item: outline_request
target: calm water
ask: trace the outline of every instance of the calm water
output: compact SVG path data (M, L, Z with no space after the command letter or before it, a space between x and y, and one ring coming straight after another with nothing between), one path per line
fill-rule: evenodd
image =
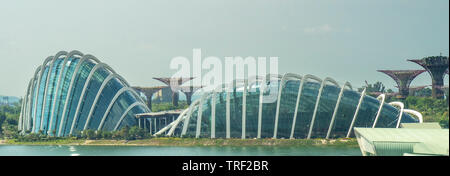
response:
M10 145L0 145L0 156L361 156L360 148L332 147L176 147L140 146L32 146Z

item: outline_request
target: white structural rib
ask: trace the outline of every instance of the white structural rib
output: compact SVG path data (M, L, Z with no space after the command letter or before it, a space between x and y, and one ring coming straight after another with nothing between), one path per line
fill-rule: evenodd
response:
M28 126L27 130L29 130L33 128L32 126L34 126L34 121L35 116L33 113L32 109L35 109L36 104L34 102L35 98L36 100L37 95L36 91L37 87L37 82L39 78L38 75L40 75L39 72L42 71L42 65L40 65L36 70L34 74L33 83L30 95L30 99L29 103L30 105L29 115L30 119L28 119L27 123L28 123L27 127ZM33 124L31 124L32 122Z
M97 70L101 68L106 68L107 70L107 65L103 63L99 63L93 67L88 76L83 87L82 92L80 96L80 100L78 102L77 106L73 120L70 131L69 135L73 133L74 128L79 116L79 113L81 105L84 100L84 97L86 93L87 88L91 81L94 74ZM114 74L114 73L111 69L112 74ZM98 92L97 95L99 94Z
M197 113L197 117L196 134L196 138L200 138L199 137L201 133L201 125L203 106L205 99L208 97L209 93L203 93L203 94L200 101Z
M262 124L262 107L264 100L264 92L267 86L265 85L273 79L271 78L282 79L282 76L278 74L267 74L263 79L263 80L260 87L259 105L258 114L258 127L257 138L261 138Z
M27 87L25 95L22 99L21 110L19 118L19 123L18 121L19 127L18 125L18 130L23 132L24 130L24 125L26 113L27 104L29 91L32 83L33 83L33 79L31 79Z
M41 72L40 72L37 84L37 89L34 104L34 114L33 112L34 121L32 131L34 133L36 129L36 123L37 125L36 118L37 112L38 106L37 108L39 92L41 80L42 80L43 74L45 72L46 64L52 60L53 58L53 56L49 56L44 62L41 67Z
M56 89L55 95L53 97L52 103L53 102L50 112L50 121L48 130L48 134L50 134L53 129L52 128L53 124L53 120L55 112L55 108L57 103L57 98L59 95L60 87L60 83L64 73L66 65L68 61L68 57L66 56L63 62L62 67L60 71L60 74L57 81L55 89Z
M66 113L68 105L68 101L72 98L70 98L72 95L73 86L75 79L76 76L79 70L83 64L85 60L93 60L98 63L100 63L100 61L92 55L87 54L83 56L77 64L77 65L72 75L71 81L68 88L69 89L67 94L65 102L61 120L58 136L60 136L63 128L65 125L64 123L66 119ZM80 100L81 99L77 100L80 101Z
M22 117L23 117L22 122L22 130L24 133L27 129L27 125L29 120L29 109L30 103L29 103L31 98L31 94L30 94L32 90L31 90L33 86L32 86L34 83L34 78L33 78L31 79L30 79L26 94L24 98L25 104L24 102L24 107L21 107L24 109Z
M185 118L183 127L182 131L181 136L185 135L187 131L190 119L192 115L193 110L200 101L200 100L201 99L197 100L192 103L191 104L189 108L188 107L188 112L186 117Z
M382 110L385 100L385 94L382 94L378 96L377 99L378 100L380 101L380 105L376 116L373 124L372 128L375 128L376 125Z
M233 82L227 86L226 91L226 138L230 138L230 123L231 107L230 103L231 95L231 91L232 93L235 86L235 80L233 80Z
M190 108L186 108L177 118L173 123L173 125L171 125L171 127L167 135L168 136L172 136L174 132L174 131L178 125L181 120L183 119Z
M318 108L320 103L320 99L322 94L323 89L327 82L331 82L332 83L337 87L339 88L340 87L338 83L331 78L328 77L323 80L320 88L318 94L316 101L316 102L312 118L308 134L307 139L310 139L311 137L312 130L314 126L314 122L316 117Z
M349 138L355 122L358 115L359 110L364 98L366 92L366 88L365 87L361 94L357 107L355 111L354 116L351 123L347 133L347 136L345 137Z
M338 97L335 107L330 123L329 127L327 132L326 139L329 139L330 134L334 124L336 115L337 114L341 99L343 95L343 93L346 87L348 87L351 91L352 89L352 87L350 83L349 82L345 82L345 83L341 89L341 90Z
M49 70L46 77L46 81L44 89L43 100L41 108L41 117L40 126L40 130L43 130L43 124L45 112L46 101L47 97L48 85L51 74L52 73L54 64L57 58L58 57L54 56L50 65L49 66Z
M168 130L170 131L175 123L175 121L173 121L164 127L159 131L154 134L153 135L153 136L157 136L161 134L162 134ZM151 120L149 125L150 127L151 129ZM168 137L168 134L167 135Z
M241 139L245 139L246 135L246 102L248 86L248 81L246 78L244 81L244 89L242 95L242 119L241 126L242 124L241 131Z
M84 126L83 130L87 130L89 124L93 113L95 109L94 107L95 107L98 101L103 90L109 81L118 76L117 74L110 74L109 76L104 79L99 89L93 102L91 107L90 108L88 116Z
M323 81L319 78L313 75L309 75L309 74L303 77L299 86L298 94L297 97L296 106L294 111L294 115L292 125L290 139L292 139L294 138L295 126L298 112L299 102L300 104L300 99L302 92L304 84L305 83L309 80L307 79L312 79L318 81L318 82L322 82Z
M146 105L141 102L136 102L132 104L131 104L124 112L121 116L119 120L116 124L114 128L114 131L117 131L118 128L125 117L128 113L130 111L135 107L138 106L146 107Z
M159 131L154 134L153 136L156 136L161 134L169 130L169 133L168 131L167 136L171 136L179 123L186 114L188 112L189 108L186 108L178 117L178 118L173 121L169 124L167 125ZM150 121L150 127L151 128L151 119ZM150 129L150 133L152 130Z
M103 80L102 84L99 89L93 102L91 107L90 108L88 116L84 126L83 130L87 130L89 124L91 120L93 113L95 109L94 107L96 106L99 99L104 89L108 82L114 78L118 79L123 83L124 83L126 87L129 87L129 84L119 75L114 72L114 70L107 65L105 64L104 66L113 73L109 75ZM143 100L137 94L134 90L129 91L132 92L141 103L143 103ZM150 111L146 105L144 108L149 111Z
M284 74L281 80L279 87L277 102L275 118L274 129L274 133L273 138L276 139L277 137L278 124L279 118L280 106L282 90L284 89L286 82L290 79L296 79L301 80L302 78L301 76L296 74L291 73L288 73Z
M63 62L63 66L61 70L61 74L59 76L56 86L56 92L53 101L54 102L52 106L50 121L49 131L52 130L53 120L55 115L55 111L56 103L58 100L58 98L61 99L61 95L59 93L63 87L60 85L61 83L62 78L65 77L64 70L65 72L66 67L68 68L71 66L66 66L69 58L71 58L75 56L79 56L80 57L84 54L76 50L73 50L66 55L66 57ZM71 60L71 64L75 61L75 57ZM63 82L64 84L64 79ZM58 123L57 121L56 123ZM56 128L56 126L54 127ZM54 129L56 130L58 129Z
M396 126L396 128L399 128L402 117L404 110L404 104L401 102L391 102L387 104L390 104L388 105L400 107L400 111L398 119Z
M57 69L57 66L54 66L55 63L57 59L59 59L60 56L66 56L68 52L64 51L60 51L54 56L50 65L46 80L45 89L44 93L42 109L40 130L42 130L44 129L44 125L43 124L44 120L45 110L47 102L48 85L50 81L51 75L53 71L53 69ZM51 134L49 130L50 128L50 126L49 126L47 134ZM51 114L50 108L48 113ZM47 119L48 121L48 116Z
M118 78L119 75L113 73L113 74L108 75L108 77L107 77L103 80L102 84L99 89L95 98L90 109L87 119L84 126L83 130L87 130L89 124L93 113L95 109L94 107L95 107L98 101L103 90L109 81L113 79L114 78Z
M244 88L243 97L242 114L242 137L240 138L245 139L246 137L246 107L247 109L246 103L247 99L246 97L249 89L250 91L252 86L253 85L258 82L261 82L262 80L262 78L258 76L257 76L247 79L244 80Z
M31 117L30 113L31 109L31 99L33 94L32 94L34 86L35 79L33 77L30 81L30 85L29 85L26 97L26 101L24 113L23 130L24 132L30 129L30 122L29 124Z
M423 123L423 117L421 113L417 111L409 109L405 109L402 111L408 114L413 115L417 117L419 121L419 123Z
M211 138L215 138L215 122L216 100L217 93L216 90L213 90L211 101Z
M107 117L112 107L120 95L121 95L125 92L127 91L131 91L134 90L130 87L124 87L120 89L115 95L109 104L106 110L98 127L97 131L100 131L103 127L104 122L106 121L106 117Z

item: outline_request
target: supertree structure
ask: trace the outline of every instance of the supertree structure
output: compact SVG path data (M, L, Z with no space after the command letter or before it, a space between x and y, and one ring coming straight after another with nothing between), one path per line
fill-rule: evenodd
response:
M178 92L181 88L181 85L190 80L194 79L194 77L183 78L179 77L180 78L152 78L158 80L162 82L171 88L172 92L172 103L174 106L178 106L178 101L179 97Z
M399 90L398 98L406 98L409 94L409 88L412 81L415 78L422 73L426 71L427 70L376 70L378 71L386 74L395 80L396 83Z
M430 75L432 79L432 94L433 98L437 98L442 99L444 96L444 92L438 87L442 87L444 84L444 76L448 71L449 65L448 67L449 61L449 60L447 56L429 56L431 57L427 57L420 59L415 59L407 60L413 62L414 62L420 65L427 70Z
M168 87L166 86L159 86L155 87L134 87L132 88L140 92L144 93L145 97L146 95L147 101L147 103L146 101L148 107L150 108L148 109L152 109L152 100L153 94L161 90L162 89Z

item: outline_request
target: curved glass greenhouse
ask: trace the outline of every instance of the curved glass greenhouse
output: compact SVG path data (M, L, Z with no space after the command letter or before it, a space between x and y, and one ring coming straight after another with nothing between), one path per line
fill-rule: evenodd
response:
M158 132L156 135L165 133L169 136L220 138L332 138L350 137L353 127L399 128L400 123L415 123L422 122L420 112L417 120L408 114L418 115L416 111L404 109L401 102L384 103L384 94L376 98L365 95L365 90L361 93L354 91L348 81L341 87L337 82L330 78L321 79L311 75L302 76L289 73L284 75L268 75L264 78L256 78L252 80L236 81L229 85L223 85L213 91L203 94L202 98L197 100L173 122Z
M19 129L24 133L46 133L50 135L61 136L76 135L87 129L111 131L120 129L125 126L135 126L138 122L134 115L139 113L151 112L140 97L129 85L125 80L106 64L101 62L93 56L88 54L85 55L78 51L74 51L68 52L62 51L53 56L49 57L38 67L29 83L24 99L19 124Z

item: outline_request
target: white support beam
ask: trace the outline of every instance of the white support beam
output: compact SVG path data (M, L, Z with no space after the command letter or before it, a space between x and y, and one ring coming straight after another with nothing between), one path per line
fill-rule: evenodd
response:
M177 119L173 121L176 122L172 125L167 135L168 136L172 136L174 132L174 131L181 121L183 119L184 119L185 116L188 112L190 108L185 109L182 113L181 111L181 113L177 118Z
M260 87L259 105L258 114L258 128L257 137L258 139L261 138L262 126L262 111L264 100L264 92L267 86L265 85L273 79L271 78L281 79L282 77L281 75L277 74L267 74L262 80Z
M241 139L245 139L246 137L246 101L247 91L248 81L246 78L244 81L244 88L242 96L242 124L241 122L242 126L241 128L242 130L241 135Z
M45 111L47 96L48 86L52 71L53 71L54 64L57 58L56 59L56 55L55 57L53 57L51 64L49 66L49 70L47 74L46 81L44 89L43 100L41 110L41 117L40 126L40 130L44 130L43 125L45 113Z
M30 106L29 110L28 115L29 113L29 118L27 121L27 130L32 130L33 127L31 126L35 126L34 125L33 121L34 123L35 114L33 114L36 104L35 106L34 101L36 99L37 95L36 90L38 90L37 87L37 82L39 78L38 75L40 75L39 72L42 71L42 65L40 65L36 70L34 74L33 83L30 95L29 108Z
M382 94L378 96L377 99L378 100L380 101L380 105L376 116L373 124L372 128L375 128L376 125L380 115L383 108L383 107L385 100L385 94ZM380 100L381 98L381 102Z
M108 77L107 77L103 80L102 84L99 89L93 102L91 107L90 108L88 116L84 126L83 130L87 130L89 124L91 120L93 113L95 109L94 107L95 107L102 93L104 88L105 88L109 81L113 79L114 78L118 78L118 75L113 73L113 74L108 75Z
M230 95L232 91L234 84L231 84L231 87L228 86L226 90L226 138L230 138L230 116L231 114L230 109L231 111L230 104L230 99L231 95Z
M44 72L45 72L47 63L51 61L53 58L53 56L49 56L44 62L41 67L42 70L40 72L37 84L37 89L35 97L34 106L34 111L33 115L34 119L32 131L32 133L35 133L36 128L36 124L39 123L35 120L37 120L37 112L38 106L37 108L40 86L41 82Z
M89 57L94 57L90 55L83 55L82 57L77 64L72 75L71 81L68 88L68 93L67 93L65 102L63 110L60 124L59 129L58 136L61 136L62 134L63 127L65 126L66 118L66 114L69 100L71 100L72 93L73 87L75 80L75 78L79 70L83 64Z
M195 108L196 103L194 104L193 102L189 108L188 113L185 119L182 131L181 136L186 135L186 134L188 127L191 116L192 116L193 108ZM200 102L198 101L200 100L196 101L196 102Z
M197 117L196 132L196 138L200 138L199 137L201 133L201 125L203 110L203 105L205 101L206 98L208 97L209 93L203 93L202 97L201 97L197 113Z
M335 107L330 123L329 127L327 132L326 139L329 139L330 134L334 124L336 115L338 111L338 110L341 100L342 97L345 89L347 86L351 91L352 89L352 87L350 83L348 82L346 82L342 87L340 92L338 96L338 97Z
M193 109L200 103L200 99L198 99L191 103L191 104L188 109L187 109L181 113L177 120L177 121L176 125L174 125L169 133L171 135L180 121L184 119L184 123L183 128L181 134L181 136L185 135L187 131L188 126L190 118L192 115Z
M307 139L309 139L311 138L312 130L313 129L315 120L317 113L318 108L320 103L320 99L322 94L323 89L327 82L331 82L332 83L339 88L340 87L336 81L335 81L331 78L328 77L323 80L319 90L318 95L316 101L315 107L314 109L312 118L308 134Z
M413 115L417 117L419 121L419 123L423 123L423 117L421 113L417 111L409 109L405 109L402 111L408 114Z
M76 123L80 114L80 112L81 104L84 102L85 98L84 98L87 93L85 92L89 89L87 88L92 80L92 78L95 72L100 69L103 68L110 71L111 72L110 75L114 76L114 74L117 74L104 63L98 63L92 68L86 80L81 93L80 96L74 116L69 135L73 134L73 132ZM97 92L97 95L101 94L101 92ZM96 105L92 103L91 107ZM102 90L105 87L101 87ZM99 89L98 91L100 91Z
M66 57L68 53L65 51L60 51L54 56L50 65L46 80L44 95L43 99L42 110L40 126L40 130L44 130L44 124L43 126L45 111L47 100L48 85L50 81L51 75L53 71L54 67L55 67L56 70L58 66L55 66L54 65L57 59L59 59L60 56L62 56ZM47 134L51 134L51 131L49 130L51 126L49 126L49 127L47 130ZM49 115L52 113L50 108L49 111ZM47 121L49 118L47 115ZM52 101L51 99L50 101ZM63 66L64 68L64 65Z
M60 86L62 78L63 78L64 70L66 69L66 64L67 64L69 58L72 58L70 64L73 64L75 60L74 56L82 57L83 55L84 54L76 50L73 50L67 54L65 59L64 60L63 65L60 76L59 75L58 81L56 87L56 93L54 97L53 102L57 102L58 98L61 99L61 95L59 93L60 89L61 91L62 87L63 86ZM54 103L52 107L50 121L51 124L49 129L51 128L55 114L55 108L56 103ZM54 130L58 130L56 127L57 126L56 124ZM62 125L61 123L64 121L60 121L60 126ZM64 81L62 83L66 82L64 77ZM71 66L69 65L67 68L68 68ZM59 136L59 131L57 135ZM57 124L59 123L57 122L56 122ZM74 72L73 74L75 74ZM61 87L61 89L59 88ZM70 87L69 88L70 90ZM64 76L65 77L65 75Z
M68 56L70 55L67 55L64 60L62 66L62 67L60 71L60 76L59 74L58 78L55 89L56 89L55 94L53 97L52 103L53 102L50 113L50 121L48 131L49 134L50 132L51 134L52 130L56 130L56 126L55 124L55 129L52 128L53 124L53 121L55 112L55 108L57 103L56 103L58 99L56 98L59 97L60 85L62 77L63 77L67 62L68 62L69 57ZM67 67L69 67L68 65Z
M215 138L215 134L216 128L215 130L216 125L216 121L215 123L216 117L216 99L217 93L214 89L213 91L213 94L211 100L211 138L213 139Z
M278 94L276 110L274 128L274 132L273 138L275 139L277 138L278 124L279 118L280 106L282 91L284 89L285 85L289 79L296 79L301 80L302 78L301 76L296 74L291 73L287 73L285 74L284 74L280 82L278 90L279 90Z
M346 138L349 138L355 122L359 112L359 110L363 101L366 91L366 89L365 87L361 94L357 107L355 111L354 116L351 123L349 128L347 134Z
M134 108L134 107L139 106L145 107L146 105L141 102L135 102L129 106L124 112L121 116L117 123L116 124L113 130L113 131L117 131L117 130L119 127L121 123L125 117L128 113L130 111Z
M318 82L322 82L323 81L319 78L315 76L311 75L307 74L309 75L305 75L301 80L301 82L299 86L299 90L298 91L296 104L294 114L292 125L290 137L290 139L294 139L295 126L298 112L299 102L300 104L300 99L302 92L304 84L305 83L309 80L307 79L312 79L318 81Z
M400 107L400 110L398 120L396 126L396 128L399 128L403 114L404 110L404 104L401 102L391 102L387 104L390 104L388 105Z
M97 131L100 131L103 127L104 124L106 120L106 118L109 114L112 107L116 101L119 97L121 95L127 91L132 91L132 88L130 87L122 87L115 95L109 104L106 110L98 127Z

